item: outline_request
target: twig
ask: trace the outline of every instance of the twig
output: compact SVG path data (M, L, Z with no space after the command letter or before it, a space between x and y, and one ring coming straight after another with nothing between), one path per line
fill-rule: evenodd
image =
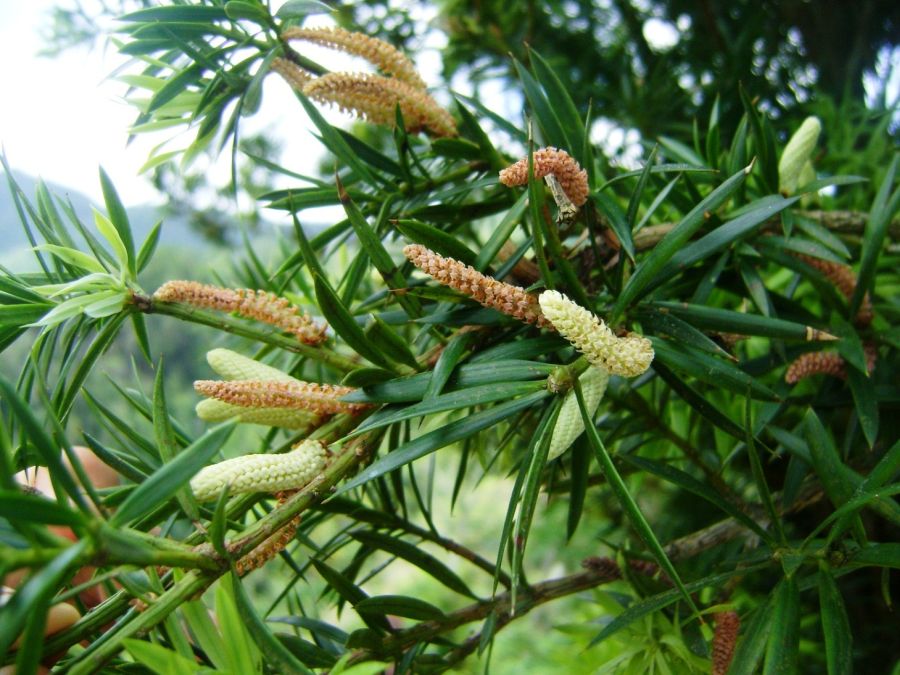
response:
M495 633L512 621L521 617L536 607L549 601L598 586L620 578L609 566L599 565L578 573L518 589L514 613L511 604L511 592L503 593L488 601L477 602L438 619L423 622L387 637L378 648L365 648L357 651L348 659L348 664L385 658L398 654L418 643L425 642L465 624L484 619L492 613L496 613ZM664 550L673 561L688 559L747 532L747 528L731 517L673 541ZM813 481L802 486L800 493L789 509L780 510L781 514L795 512L817 502L824 494L821 487ZM482 638L480 633L467 639L447 656L444 663L451 665L464 659L478 647ZM764 520L764 513L760 509L754 516Z
M508 592L495 596L492 600L479 601L439 619L424 621L410 628L387 637L378 649L362 649L355 652L347 661L348 665L399 653L420 642L425 641L465 624L484 619L493 612L497 615L497 629L526 614L536 607L552 600L608 583L619 578L618 574L613 575L606 570L589 569L575 574L547 581L525 588L518 589L514 609L512 605L512 594Z
M73 674L94 672L122 649L122 641L131 636L145 633L161 622L184 602L202 592L229 570L228 562L224 560L208 545L201 545L195 551L207 556L216 563L216 569L188 572L163 594L138 617L130 621L120 621L97 641L68 664ZM327 492L366 459L372 447L380 441L381 430L349 441L323 473L229 543L226 548L237 558L246 554L321 499ZM91 619L91 613L46 645L44 654L72 645L71 636L82 633L81 623ZM116 600L116 609L127 605L127 599Z
M814 221L832 231L850 234L860 234L864 232L868 216L866 212L849 211L799 210L794 214ZM665 223L646 227L634 234L634 242L636 250L645 250L653 247L675 227L676 223ZM893 239L900 239L900 219L891 222L888 228L889 236ZM765 230L780 226L780 218L773 218L765 223Z
M227 316L220 316L178 303L170 303L154 301L146 296L135 294L131 302L139 311L149 314L155 313L174 317L186 321L212 327L222 331L248 338L286 350L329 365L346 374L360 365L354 361L343 356L324 346L310 346L272 331L261 331Z

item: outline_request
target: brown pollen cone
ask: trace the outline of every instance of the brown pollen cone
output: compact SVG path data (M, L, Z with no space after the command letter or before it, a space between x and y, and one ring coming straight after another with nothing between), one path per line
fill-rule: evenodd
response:
M175 280L164 283L153 295L154 300L164 302L177 302L191 305L195 307L224 312L234 312L242 316L275 326L286 332L292 333L299 341L311 345L319 344L326 339L326 327L315 322L287 299L262 290L238 289L224 288L192 281Z
M820 374L830 375L842 379L847 379L847 365L845 359L839 354L832 352L809 352L799 356L789 365L785 375L785 381L790 384L794 384L805 378ZM877 347L872 343L866 343L864 347L867 371L871 373L874 369L877 359Z
M733 658L740 625L739 615L733 611L729 611L716 614L716 625L712 645L712 675L726 675L731 664Z
M850 300L855 292L857 282L857 278L851 267L847 265L802 254L794 254L798 259L822 273L826 278L834 284L844 297ZM864 297L855 318L855 322L862 327L870 324L873 318L873 310L869 293L867 292Z
M589 195L587 173L567 152L551 147L535 150L533 154L534 177L539 179L551 174L556 178L569 200L576 206L581 206L586 202ZM528 184L528 158L526 157L501 171L499 175L500 182L507 186L516 186Z
M295 536L300 524L302 516L298 514L280 529L273 534L235 563L235 569L240 577L251 571L259 568L284 550ZM278 504L282 506L296 490L278 493Z
M284 408L305 410L320 414L357 413L370 407L366 404L348 403L340 400L341 397L357 390L353 388L334 385L303 382L283 382L263 380L231 380L227 381L205 380L194 381L194 388L200 394L238 406L249 408Z
M271 70L278 73L295 90L302 91L303 86L313 78L313 75L298 65L287 59L279 57L274 59L270 65Z
M543 315L537 297L516 286L502 282L482 274L473 268L452 258L443 257L419 244L411 244L403 249L404 255L415 265L437 281L471 297L482 305L496 310L525 322L534 324L540 327L552 327Z
M450 114L445 110L427 93L400 80L367 73L347 73L333 72L310 81L301 88L304 94L317 102L335 104L345 112L350 112L373 123L391 126L396 122L396 107L400 108L407 131L414 132L424 130L437 137L448 137L457 135L455 122Z
M426 86L411 60L392 45L380 39L358 32L350 31L339 27L317 28L294 27L286 30L282 33L283 40L301 40L345 52L362 58L375 66L384 73L404 82L417 89L425 91Z

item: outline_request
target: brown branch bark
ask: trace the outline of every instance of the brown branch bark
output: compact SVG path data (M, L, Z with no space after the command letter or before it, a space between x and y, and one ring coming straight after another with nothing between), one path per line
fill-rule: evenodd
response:
M619 574L612 574L606 569L589 569L578 573L540 583L533 586L518 589L514 607L512 603L512 594L508 592L495 596L492 600L480 601L456 611L439 620L424 621L412 627L387 637L378 650L360 649L348 659L347 665L398 654L420 642L429 640L465 624L484 619L493 612L497 614L497 630L513 620L526 614L536 607L556 599L610 582L619 578Z
M799 216L808 218L833 231L848 234L863 234L868 217L868 213L856 211L840 211L801 210L794 212ZM674 227L676 223L663 223L656 225L644 227L634 235L634 242L636 250L645 250L653 247ZM900 218L891 222L888 228L889 236L893 239L900 239ZM766 223L765 229L779 226L780 221L777 217Z
M426 642L468 623L486 619L493 611L497 615L494 632L546 602L596 587L620 578L620 574L610 565L587 565L585 571L517 589L515 608L512 604L512 594L507 592L485 601L480 601L449 614L442 619L425 621L387 637L378 648L358 649L349 659L348 664L394 657L420 642ZM667 556L674 561L685 560L747 532L746 528L733 518L728 518L669 543L665 548ZM818 483L810 482L801 488L800 493L789 509L779 510L783 514L799 511L820 500L824 493ZM445 661L450 664L457 663L468 656L480 645L481 633L470 637L448 654ZM764 512L761 507L753 510L753 516L764 522ZM611 563L610 559L599 559Z

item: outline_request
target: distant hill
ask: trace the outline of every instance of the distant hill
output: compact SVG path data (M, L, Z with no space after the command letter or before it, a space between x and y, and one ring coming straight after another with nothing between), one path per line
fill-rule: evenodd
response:
M9 259L18 259L30 246L23 228L12 196L9 189L5 171L0 173L0 256L0 262L6 263ZM161 244L195 247L205 247L210 245L203 237L192 231L186 221L178 218L166 217L161 234ZM101 210L105 210L102 205L97 205L84 194L72 189L49 182L44 182L51 194L71 203L75 212L86 225L93 227L92 207L97 206ZM150 205L126 206L136 242L142 242L152 228L162 217L161 208ZM30 201L35 202L38 179L19 172L13 172L14 179Z
M193 228L185 217L165 215L160 207L149 205L125 205L136 244L140 245L158 221L163 218L160 248L178 249L180 253L192 252L203 255L217 252L230 252L234 247L216 245ZM0 263L14 271L24 271L35 266L28 239L23 228L7 183L5 172L0 172ZM92 206L106 212L103 204L96 204L84 194L64 186L44 181L48 189L55 196L71 203L80 220L93 231ZM272 235L279 226L265 222L251 234L251 239L258 253L269 250L276 237ZM13 175L16 182L31 202L35 203L38 179L14 170ZM308 236L312 237L334 221L327 215L324 222L303 222ZM239 224L235 222L233 242L241 241ZM338 212L336 220L342 216ZM184 270L188 275L191 270Z

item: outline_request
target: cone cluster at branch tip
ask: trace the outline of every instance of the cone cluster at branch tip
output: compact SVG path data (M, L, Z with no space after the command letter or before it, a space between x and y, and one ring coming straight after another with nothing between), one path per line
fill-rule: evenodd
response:
M189 482L197 500L204 501L215 499L228 485L230 494L265 492L270 493L301 488L321 472L325 465L326 449L321 442L314 440L305 440L288 453L280 454L258 454L244 456L224 461L204 468Z
M575 391L570 389L566 394L552 433L547 461L551 461L565 452L580 435L584 432L585 428L583 419ZM595 413L602 399L606 389L609 377L608 373L601 368L592 365L579 378L586 409L591 417Z
M712 675L726 675L733 659L737 639L741 623L738 613L731 611L716 614L716 623L712 646Z
M605 323L585 308L581 307L564 295L556 291L544 291L539 297L539 302L544 315L557 331L570 342L583 354L591 364L606 370L609 374L632 377L642 374L648 369L654 357L654 353L651 342L642 336L632 335L622 338L617 338Z
M409 59L391 45L379 39L338 28L309 29L305 28L290 28L281 35L284 40L304 40L360 56L372 63L388 76L359 72L347 73L333 72L317 77L287 59L273 59L272 70L280 74L291 86L318 103L337 105L342 111L356 114L360 118L374 123L392 126L396 123L396 108L400 109L406 131L412 132L425 131L436 137L456 136L457 130L453 117L428 94L424 82Z
M318 102L337 105L343 112L354 113L359 117L375 124L393 125L396 120L396 107L400 106L406 130L411 132L426 131L438 137L456 136L455 122L448 112L439 106L431 96L401 81L373 74L361 73L328 73L305 84L302 90L305 95Z
M337 27L327 28L306 28L297 27L288 29L281 34L284 40L302 40L361 57L375 66L384 73L406 83L416 89L424 91L426 86L411 60L392 45L380 39L356 32Z
M586 171L580 167L577 161L566 152L552 147L535 150L533 154L533 166L535 179L540 179L551 174L556 178L569 200L576 206L581 206L586 202L589 195L588 179ZM509 187L528 184L528 158L526 157L501 171L499 175L500 182Z
M263 409L296 409L320 414L357 413L369 407L365 404L349 403L339 400L344 396L356 390L350 387L306 382L297 380L290 382L278 382L262 380L232 380L228 381L206 380L194 381L194 388L198 393L242 408Z
M315 345L326 340L326 327L315 322L287 299L262 290L238 289L224 288L192 281L174 280L165 283L154 294L154 299L163 302L177 302L191 305L195 307L225 312L234 312L242 316L275 326L286 332L292 333L298 340L306 344Z
M484 306L494 309L523 321L543 327L550 327L549 323L542 314L537 298L523 289L497 280L482 274L473 268L452 258L444 257L419 244L404 246L403 253L411 262L437 281L471 297Z

